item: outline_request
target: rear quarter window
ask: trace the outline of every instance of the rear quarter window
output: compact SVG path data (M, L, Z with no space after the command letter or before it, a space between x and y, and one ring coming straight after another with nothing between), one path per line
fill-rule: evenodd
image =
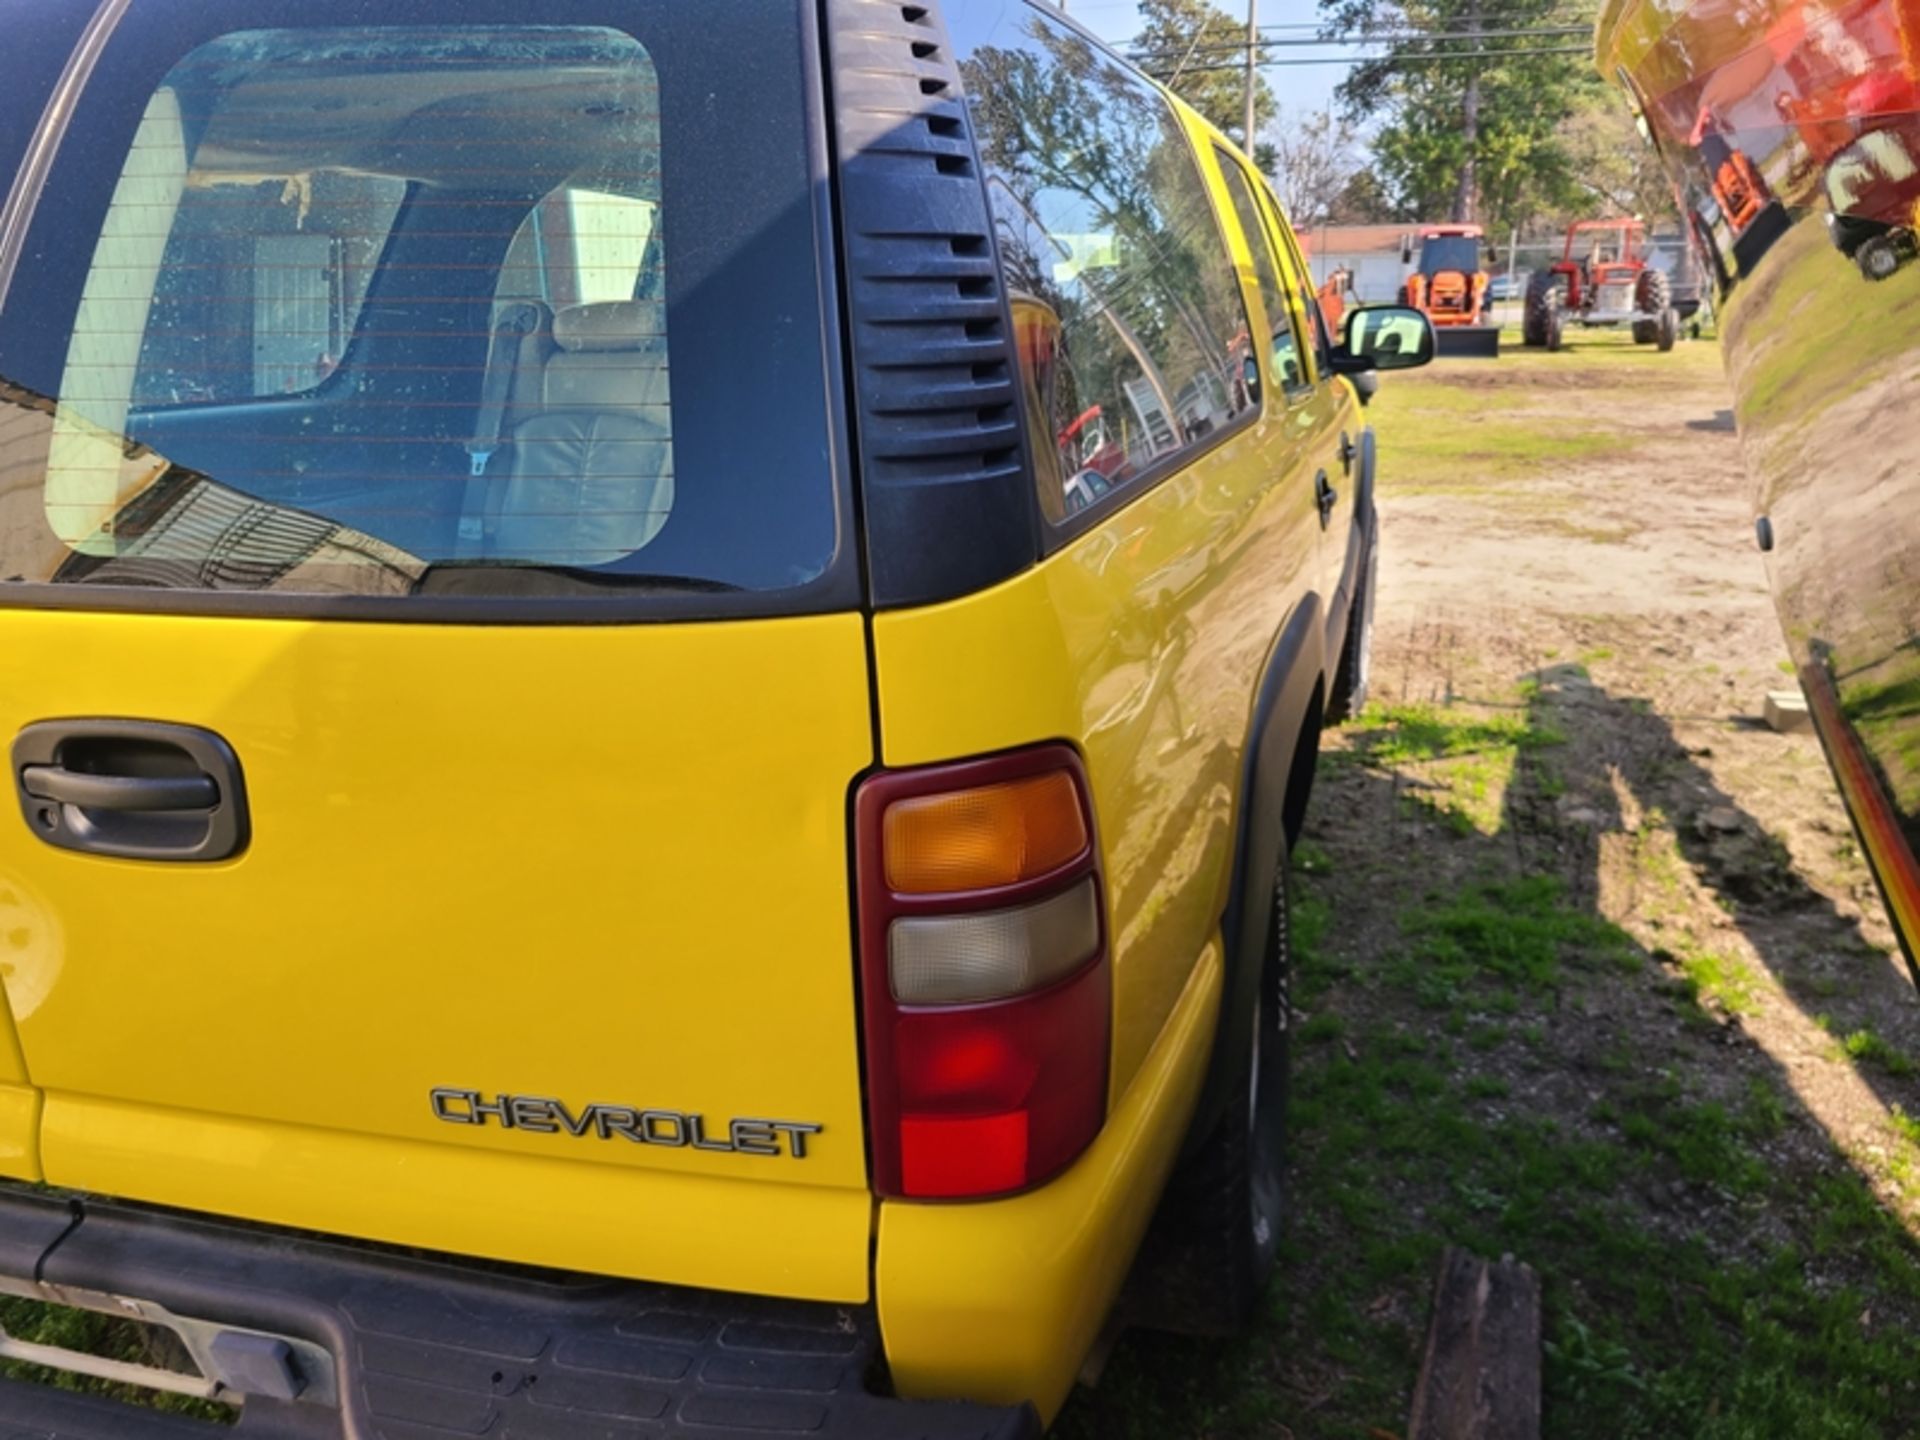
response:
M0 315L0 373L14 402L0 510L0 604L13 586L325 597L646 601L779 594L800 609L849 596L839 550L846 489L834 463L808 63L809 22L798 4L554 1L535 17L509 0L408 4L403 25L368 24L363 4L153 0L132 9L104 46L17 245L20 261ZM708 119L718 94L754 94L754 143Z
M1243 377L1251 332L1237 276L1187 137L1160 92L1077 33L1026 4L961 6L952 20L982 159L1028 401L1041 508L1057 524L1161 474L1255 412Z

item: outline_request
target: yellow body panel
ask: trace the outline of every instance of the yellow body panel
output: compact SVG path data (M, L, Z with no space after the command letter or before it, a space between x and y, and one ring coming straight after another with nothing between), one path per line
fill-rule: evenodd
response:
M0 1176L35 1181L42 1179L39 1157L38 1133L41 1096L38 1091L22 1084L2 1084L0 1088Z
M559 628L410 625L9 611L0 734L40 719L106 715L204 726L229 741L243 765L254 838L238 860L205 865L108 860L50 848L18 820L0 826L0 893L12 893L4 984L32 1083L50 1093L41 1137L50 1182L386 1240L707 1284L851 1298L864 1292L869 1212L849 918L845 795L872 755L865 640L859 615L727 623ZM710 1137L743 1117L818 1124L802 1159L634 1143L622 1138L443 1123L428 1102L435 1086L702 1115Z
M14 955L27 949L35 932L25 921L29 915L40 913L38 907L26 903L21 884L0 881L0 1177L38 1181L42 1177L38 1155L39 1093L28 1084L28 1076L8 1007L4 1002L4 985L13 967Z
M1339 567L1319 528L1313 476L1331 462L1332 424L1351 403L1345 390L1290 407L1270 382L1263 414L1027 573L992 589L939 606L878 615L873 624L883 763L893 767L934 762L1062 737L1079 745L1087 757L1107 877L1113 945L1115 1025L1112 1094L1119 1097L1156 1039L1225 905L1243 752L1261 668L1291 608ZM1211 160L1202 168L1241 264L1242 288L1251 316L1261 314L1246 255Z
M231 743L244 768L254 839L237 860L202 866L109 860L51 849L22 824L0 825L0 973L15 1029L0 1012L0 1173L342 1235L688 1285L845 1301L876 1297L892 1376L904 1393L1059 1404L1119 1289L1184 1137L1211 1053L1224 977L1221 939L1253 698L1276 635L1303 599L1329 600L1345 551L1323 532L1313 483L1353 402L1343 386L1290 405L1268 372L1263 410L1024 573L972 596L912 611L708 624L525 628L9 611L0 681L0 734L49 718L120 717L205 727ZM971 1205L875 1204L868 1191L848 883L848 787L875 761L874 712L882 764L910 767L1064 738L1085 754L1097 816L1114 984L1108 1123L1065 1175L1027 1195ZM746 1116L815 1126L802 1159L442 1122L428 1102L436 1086L665 1110L725 1122ZM1183 109L1258 334L1261 299L1202 124Z
M892 767L928 763L1064 737L1086 754L1107 878L1114 993L1113 1097L1122 1094L1157 1037L1225 906L1244 743L1260 668L1317 551L1310 483L1269 484L1293 470L1293 450L1278 426L1256 425L1225 442L1189 471L1165 482L1035 569L991 590L941 606L877 616L873 625L884 763Z
M1028 572L992 589L950 603L874 617L873 637L883 764L901 767L1064 738L1086 756L1106 874L1113 975L1113 1039L1109 1122L1094 1146L1064 1177L1027 1196L981 1205L882 1204L875 1281L890 1369L905 1393L1035 1402L1049 1415L1058 1407L1120 1287L1187 1129L1212 1045L1223 976L1219 929L1230 884L1246 742L1262 668L1290 612L1310 593L1329 605L1346 550L1344 516L1337 546L1323 533L1315 503L1315 471L1335 466L1339 423L1353 421L1351 391L1323 385L1290 405L1269 373L1263 413ZM1182 107L1224 230L1231 237L1251 322L1260 325L1260 295L1211 151L1216 135Z
M766 1184L701 1175L667 1174L546 1155L535 1157L172 1110L51 1093L46 1098L47 1164L52 1175L86 1175L90 1188L211 1213L239 1213L301 1228L360 1235L447 1252L506 1256L523 1263L720 1289L853 1302L867 1298L871 1203L866 1192L805 1185L784 1186L771 1208Z
M1217 940L1202 951L1164 1033L1095 1145L1062 1178L1025 1196L979 1205L882 1205L876 1283L881 1325L893 1380L902 1393L1014 1403L1031 1399L1049 1419L1064 1400L1082 1358L1103 1325L1159 1198L1184 1134L1171 1118L1191 1113L1212 1044L1221 991L1221 953Z

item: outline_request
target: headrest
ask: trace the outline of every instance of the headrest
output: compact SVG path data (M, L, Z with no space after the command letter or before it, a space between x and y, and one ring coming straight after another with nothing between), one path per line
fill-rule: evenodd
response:
M561 309L555 316L553 330L555 342L564 351L572 353L626 351L642 349L665 339L664 304L656 300L630 300L584 304Z

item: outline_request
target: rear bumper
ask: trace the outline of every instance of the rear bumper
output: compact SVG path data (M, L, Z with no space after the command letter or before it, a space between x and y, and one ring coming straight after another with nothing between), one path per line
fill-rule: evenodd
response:
M1028 1440L1040 1431L1032 1408L913 1402L869 1393L866 1383L879 1349L872 1307L771 1299L459 1263L157 1211L0 1190L0 1288L60 1303L117 1295L163 1311L231 1361L229 1394L244 1393L236 1440L425 1440L480 1434L527 1440L616 1440L697 1435L706 1440L787 1435L914 1440ZM205 1440L207 1426L93 1396L0 1379L0 1418L40 1440ZM236 1346L219 1338L247 1331Z

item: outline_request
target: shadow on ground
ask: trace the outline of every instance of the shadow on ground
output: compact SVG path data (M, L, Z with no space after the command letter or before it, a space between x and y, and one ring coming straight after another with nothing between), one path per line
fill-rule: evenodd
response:
M1390 1437L1402 1434L1437 1257L1444 1244L1521 1257L1540 1269L1546 1308L1546 1433L1558 1440L1849 1440L1920 1435L1920 1272L1911 1196L1920 1190L1920 1088L1911 1056L1878 1036L1873 1017L1912 1016L1913 990L1832 901L1796 874L1785 852L1644 703L1607 694L1571 665L1529 677L1520 706L1377 710L1324 756L1308 833L1298 850L1294 1222L1265 1316L1253 1336L1231 1344L1134 1333L1123 1338L1098 1389L1077 1391L1058 1428L1067 1437ZM1877 1150L1828 1126L1836 1115L1871 1117Z

